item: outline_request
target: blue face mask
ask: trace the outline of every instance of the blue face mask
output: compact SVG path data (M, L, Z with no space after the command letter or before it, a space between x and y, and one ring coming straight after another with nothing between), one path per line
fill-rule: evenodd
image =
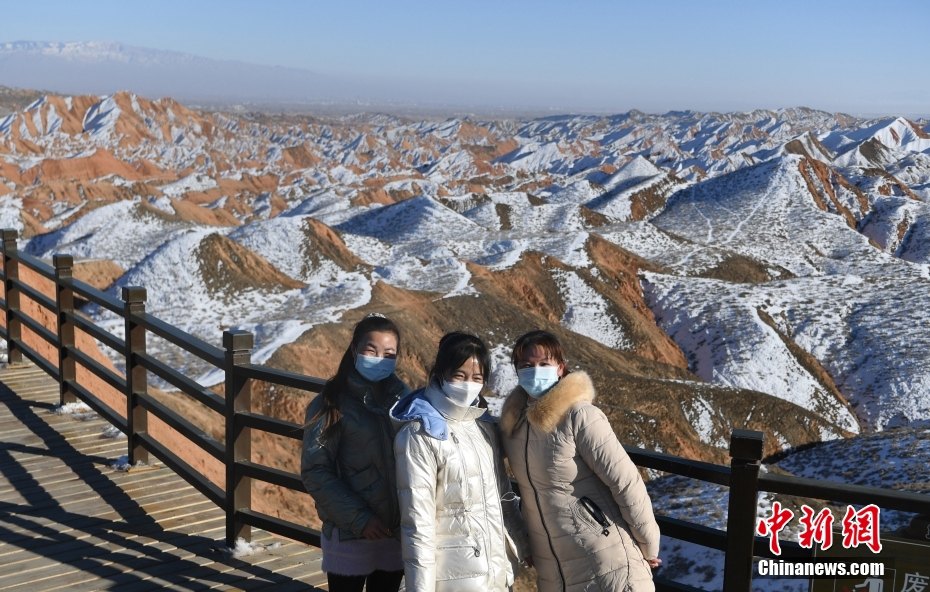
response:
M530 397L538 398L543 395L557 383L559 379L558 372L558 366L538 366L519 369L517 373L519 386L523 388Z
M390 376L395 371L396 362L396 358L386 358L367 356L360 354L356 356L355 369L367 380L373 382L378 382Z

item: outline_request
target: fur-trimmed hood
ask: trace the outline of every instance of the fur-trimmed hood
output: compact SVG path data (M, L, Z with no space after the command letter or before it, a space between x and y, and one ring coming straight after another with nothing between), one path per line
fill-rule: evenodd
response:
M526 419L535 427L547 432L553 431L563 417L576 405L594 401L595 391L589 375L582 371L576 371L565 376L548 392L530 405L528 395L521 386L514 389L505 401L502 409L500 426L505 437L509 438L525 413Z

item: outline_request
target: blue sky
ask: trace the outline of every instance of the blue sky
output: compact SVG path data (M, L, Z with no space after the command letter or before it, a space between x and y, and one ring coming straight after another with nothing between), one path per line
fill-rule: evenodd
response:
M726 110L803 106L861 114L930 115L930 78L925 61L929 52L925 26L930 20L930 2L920 1L706 1L613 2L489 1L455 2L398 0L370 2L343 0L338 2L229 0L218 2L161 0L150 3L126 1L31 1L0 2L0 41L117 41L132 45L263 64L297 67L348 78L384 78L469 101L583 111L623 111L633 108L655 113L671 109Z

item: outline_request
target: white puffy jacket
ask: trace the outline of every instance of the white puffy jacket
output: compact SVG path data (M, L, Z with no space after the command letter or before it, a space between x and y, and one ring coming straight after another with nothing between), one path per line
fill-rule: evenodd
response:
M500 454L496 425L477 419L486 411L476 407L465 408L454 405L436 387L427 387L424 391L399 402L392 413L395 419L407 420L396 436L394 447L397 471L398 495L401 512L401 539L405 570L405 587L409 592L464 591L486 592L505 591L513 584L514 573L508 551L515 560L522 557L505 529L505 517L518 539L526 537L518 507L505 474ZM410 413L410 400L418 398L418 411ZM407 411L399 415L396 409L405 407ZM502 504L502 495L508 500Z

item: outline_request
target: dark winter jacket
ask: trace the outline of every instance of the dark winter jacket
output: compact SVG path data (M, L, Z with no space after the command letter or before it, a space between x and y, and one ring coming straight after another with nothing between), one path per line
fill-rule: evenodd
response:
M353 371L348 380L348 389L338 397L341 417L329 430L324 431L322 417L310 422L323 405L320 397L315 398L308 407L301 462L301 477L308 492L313 498L326 535L329 539L335 526L342 540L361 538L361 532L372 516L377 515L385 526L396 532L400 524L393 450L394 430L388 412L395 402L410 391L394 374L382 381L381 396L376 396L374 385Z

